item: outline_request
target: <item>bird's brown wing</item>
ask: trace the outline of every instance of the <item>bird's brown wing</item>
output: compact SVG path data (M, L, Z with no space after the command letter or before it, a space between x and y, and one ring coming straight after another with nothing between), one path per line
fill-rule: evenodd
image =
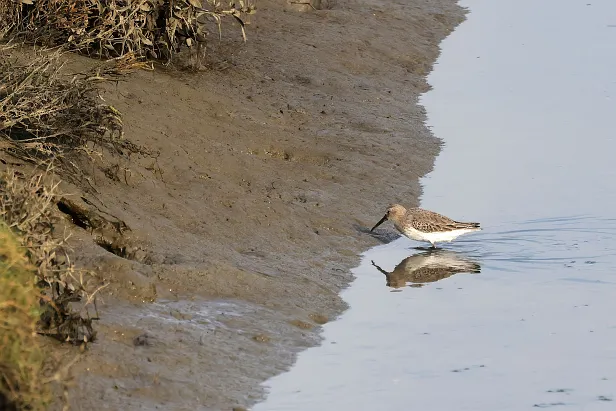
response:
M461 229L466 229L479 228L479 223L458 222L435 212L419 208L409 209L408 212L410 214L412 227L421 232L443 232Z

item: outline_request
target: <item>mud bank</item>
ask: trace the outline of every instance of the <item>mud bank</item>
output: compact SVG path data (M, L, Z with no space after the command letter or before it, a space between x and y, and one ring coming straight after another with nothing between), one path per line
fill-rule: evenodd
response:
M110 281L101 305L100 338L77 365L78 383L69 395L76 409L123 409L224 410L249 406L264 397L259 383L291 366L297 352L319 342L319 325L333 319L346 308L337 293L353 279L348 269L358 263L357 253L379 242L364 231L380 217L389 201L415 205L420 192L418 178L430 171L440 143L424 126L424 111L417 104L419 94L429 89L425 78L438 53L438 44L463 18L463 11L453 0L375 1L368 0L331 2L328 9L302 11L281 1L262 0L252 21L246 45L239 36L211 44L215 58L209 70L196 74L160 70L138 73L106 91L104 98L124 114L127 139L159 153L154 157L136 158L120 167L94 173L94 191L85 194L65 186L77 203L130 227L130 236L103 242L87 231L74 226L73 245L80 264L95 268L103 280Z

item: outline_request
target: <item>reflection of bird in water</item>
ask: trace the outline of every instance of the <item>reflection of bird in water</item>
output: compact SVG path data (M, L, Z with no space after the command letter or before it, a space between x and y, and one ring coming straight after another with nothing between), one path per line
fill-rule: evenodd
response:
M393 288L398 288L405 287L408 283L412 283L411 286L421 287L426 283L438 281L459 273L480 273L481 269L480 265L474 261L456 252L440 249L436 249L412 255L404 259L396 266L392 272L387 272L377 265L372 260L372 265L385 275L387 280L386 285Z

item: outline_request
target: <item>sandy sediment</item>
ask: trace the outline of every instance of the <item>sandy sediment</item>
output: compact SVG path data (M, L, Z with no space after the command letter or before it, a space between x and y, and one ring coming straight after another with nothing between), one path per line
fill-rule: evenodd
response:
M437 56L439 43L463 18L463 10L452 0L394 0L324 1L321 11L273 0L260 0L250 25L246 45L233 27L226 27L227 37L211 44L216 61L200 74L160 70L133 74L129 80L107 89L103 97L124 114L127 139L156 151L156 156L137 157L94 177L96 191L81 193L74 187L66 186L76 202L112 219L123 220L131 233L108 240L74 226L73 246L81 264L95 268L103 280L112 282L104 295L99 328L101 336L76 367L78 385L70 392L75 409L104 409L229 410L233 407L247 407L264 397L259 383L291 366L297 352L319 342L319 326L346 309L338 294L352 279L349 269L358 263L358 253L379 242L364 231L378 220L389 202L416 205L420 190L418 178L430 171L440 143L424 126L424 111L417 104L418 96L429 88L425 78ZM77 58L74 64L89 64Z

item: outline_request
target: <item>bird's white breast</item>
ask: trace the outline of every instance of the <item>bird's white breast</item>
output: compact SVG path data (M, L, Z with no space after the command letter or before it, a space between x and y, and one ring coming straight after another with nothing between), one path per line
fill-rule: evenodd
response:
M449 242L462 235L476 230L466 229L461 229L449 231L441 232L424 233L411 227L407 227L403 232L403 234L412 239L418 241L427 241L432 243L441 242Z

